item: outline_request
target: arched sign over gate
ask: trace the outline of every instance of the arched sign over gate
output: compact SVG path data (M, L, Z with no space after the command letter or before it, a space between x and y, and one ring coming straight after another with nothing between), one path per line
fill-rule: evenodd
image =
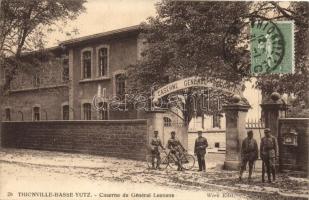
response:
M168 84L160 88L153 92L153 100L154 102L163 97L171 93L181 90L193 87L202 87L215 89L223 91L227 93L234 94L236 94L242 96L242 95L241 91L239 87L231 88L227 88L226 85L228 85L227 81L221 80L220 80L216 83L212 83L207 80L206 78L193 76L195 77L191 77L179 80Z

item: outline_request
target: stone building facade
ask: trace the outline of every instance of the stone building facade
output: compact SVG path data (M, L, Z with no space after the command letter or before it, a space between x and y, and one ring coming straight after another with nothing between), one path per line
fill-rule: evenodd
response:
M137 112L129 112L106 109L106 111L98 112L92 105L93 98L98 92L98 87L108 100L116 96L120 96L124 94L126 89L126 82L124 78L126 67L137 62L141 49L141 41L139 37L139 26L134 26L121 29L66 41L62 42L59 46L44 50L53 54L52 60L43 60L38 70L28 73L24 70L19 72L11 83L8 95L2 96L1 111L1 121L25 121L48 120L91 120L128 119L137 118ZM2 82L3 84L6 75L2 75ZM5 74L5 66L0 70ZM27 57L28 56L34 56L32 51Z
M0 121L18 121L73 120L111 120L146 119L150 120L149 129L149 137L154 130L159 131L164 143L168 140L171 131L177 131L179 137L183 143L187 144L186 130L183 125L183 121L180 115L176 115L166 110L161 110L157 112L145 112L124 107L122 103L124 95L127 89L127 82L124 77L126 73L126 69L129 65L136 64L141 57L141 53L145 47L143 40L140 36L140 30L139 26L133 26L65 41L58 46L44 50L44 52L31 52L24 55L25 59L28 57L38 56L40 63L34 70L20 70L16 75L10 85L10 89L6 95L1 95ZM98 110L94 105L94 95L100 95L99 102L95 103L101 108L105 108ZM1 85L5 80L5 66L1 66ZM42 58L41 54L51 54L50 59ZM111 102L117 102L112 105Z

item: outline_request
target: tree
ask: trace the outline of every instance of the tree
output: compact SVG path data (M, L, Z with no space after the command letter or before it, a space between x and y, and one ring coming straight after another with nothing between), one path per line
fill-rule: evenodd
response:
M248 74L248 70L240 66L239 62L229 63L225 62L223 43L227 32L231 30L231 24L240 24L244 20L241 16L248 13L250 3L245 2L201 2L193 1L189 2L164 0L157 5L157 17L149 18L147 23L143 24L143 35L146 39L147 47L142 54L143 58L137 65L129 67L129 81L132 88L137 88L140 92L149 93L152 86L155 85L161 86L165 84L185 77L196 76L206 77L209 81L214 82L224 80L226 88L230 88L237 87ZM185 109L184 114L187 124L193 116L200 113L194 113L192 99L187 99L185 103ZM197 97L197 92L194 88L184 92L189 96L193 95ZM237 49L243 55L249 53L245 46ZM233 30L233 34L240 37L240 32ZM221 95L226 96L219 91L215 91L217 96ZM238 11L242 10L241 15Z
M57 24L60 21L67 21L75 18L86 9L83 6L86 0L2 0L0 6L0 61L2 65L6 66L7 73L6 74L6 81L5 86L8 86L12 80L19 66L20 67L29 67L26 62L22 61L21 58L23 52L40 49L44 48L45 43L44 39L51 29L52 26Z
M250 71L250 54L248 46L250 45L250 21L259 18L266 20L272 20L289 19L295 21L296 29L296 58L295 74L283 75L263 75L257 76L257 82L256 87L262 90L266 94L276 91L283 93L292 93L302 98L308 87L308 62L307 58L308 44L301 41L304 36L308 37L308 2L301 3L297 2L286 5L276 2L189 2L164 0L157 5L157 16L148 19L148 21L142 25L143 35L145 38L147 47L142 54L143 58L139 63L128 68L128 75L131 86L140 92L149 93L151 88L155 85L161 86L165 84L181 78L197 75L206 77L210 82L214 82L222 80L226 81L226 88L231 88L243 85L244 81L249 80L253 77ZM184 113L187 122L189 122L194 113L188 111ZM188 101L185 103L187 108L192 107L192 102ZM282 84L293 78L292 84ZM189 93L196 93L196 90L184 91ZM299 80L303 80L300 84Z

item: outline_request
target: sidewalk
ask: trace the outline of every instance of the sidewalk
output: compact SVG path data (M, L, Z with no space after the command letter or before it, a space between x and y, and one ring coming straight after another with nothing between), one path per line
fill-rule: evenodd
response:
M16 163L22 165L29 165L45 167L55 171L60 171L66 173L76 173L85 176L98 177L105 180L139 183L155 183L159 185L165 185L181 187L196 188L207 188L211 187L237 191L250 192L255 192L263 194L278 194L287 197L305 197L309 196L308 189L309 180L302 178L292 177L286 174L279 174L277 182L272 184L266 183L261 183L260 176L260 172L255 172L252 182L248 183L245 178L243 182L238 182L238 172L221 170L218 163L222 163L222 157L214 158L215 155L208 155L207 166L207 173L199 173L196 168L191 171L178 172L170 168L163 170L148 170L145 162L107 157L83 154L75 154L56 152L19 149L6 149L2 148L0 151L0 162L5 163ZM244 174L245 177L248 175Z

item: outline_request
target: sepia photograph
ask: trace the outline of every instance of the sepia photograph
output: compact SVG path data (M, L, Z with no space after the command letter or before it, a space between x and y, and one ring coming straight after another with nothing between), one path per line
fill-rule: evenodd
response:
M309 1L255 1L167 0L0 0L0 200L240 200L309 200L309 140Z

